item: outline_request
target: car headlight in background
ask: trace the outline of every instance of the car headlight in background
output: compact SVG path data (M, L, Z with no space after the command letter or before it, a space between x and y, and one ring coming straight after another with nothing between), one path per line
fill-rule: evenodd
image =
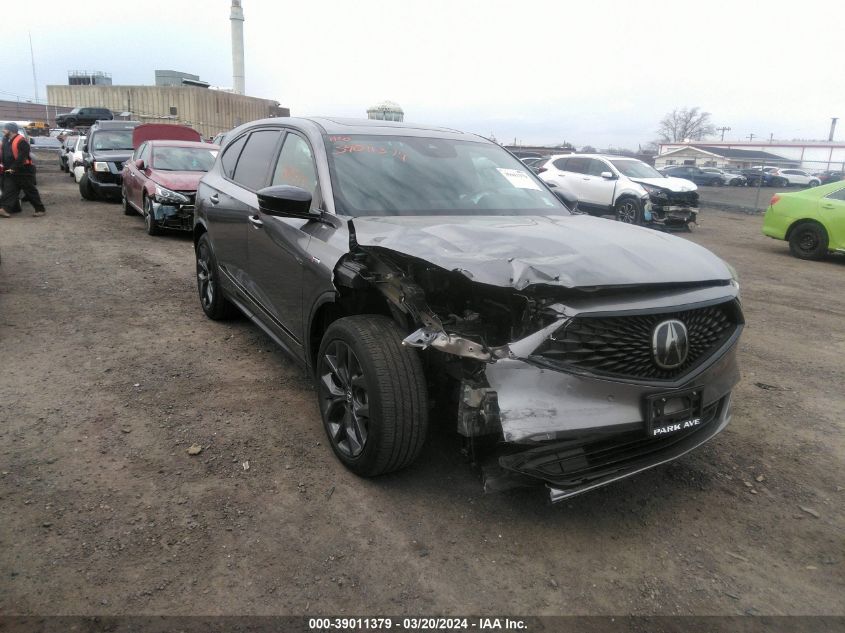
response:
M93 165L94 171L99 172L109 172L110 170L107 162L96 161Z
M184 195L156 184L155 191L155 197L158 202L169 204L181 204L189 202L189 199Z

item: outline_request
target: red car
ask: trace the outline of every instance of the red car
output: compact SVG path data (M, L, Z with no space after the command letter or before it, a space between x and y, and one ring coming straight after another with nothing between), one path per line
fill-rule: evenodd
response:
M198 141L168 140L145 140L137 146L131 159L124 164L123 170L122 201L124 213L128 215L142 214L144 218L147 234L159 235L165 229L192 230L195 196L199 181L213 164L219 150L219 146Z

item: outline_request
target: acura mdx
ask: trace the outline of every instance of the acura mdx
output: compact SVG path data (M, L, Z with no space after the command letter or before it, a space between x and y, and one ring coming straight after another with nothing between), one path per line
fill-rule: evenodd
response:
M359 476L374 476L410 465L421 452L431 418L457 433L474 462L482 466L488 491L531 481L545 482L554 502L678 458L721 432L731 419L731 392L738 379L736 348L744 322L734 269L703 247L669 234L571 212L531 170L501 147L482 138L454 130L376 121L287 118L254 121L229 132L225 147L199 185L194 223L197 286L202 309L210 319L224 319L239 309L312 375L324 428L336 457Z

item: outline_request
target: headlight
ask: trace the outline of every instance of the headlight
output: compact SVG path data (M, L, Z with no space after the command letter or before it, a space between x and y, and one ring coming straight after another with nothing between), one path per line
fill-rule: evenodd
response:
M107 162L102 162L98 161L93 163L94 171L99 172L109 172L110 170Z
M186 203L190 200L185 196L177 192L173 191L159 185L156 185L155 192L155 197L157 201L165 203L178 204Z
M665 195L665 190L659 187L643 183L637 183L650 195L657 195L655 196Z
M731 274L731 285L737 289L739 295L740 286L738 274L736 270L732 265L727 262L723 260L723 261Z

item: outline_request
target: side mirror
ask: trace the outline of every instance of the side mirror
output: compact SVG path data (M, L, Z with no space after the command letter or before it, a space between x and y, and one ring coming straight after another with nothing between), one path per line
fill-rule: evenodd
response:
M601 172L601 177L604 179L615 179L615 177L613 173L609 171L603 171L605 172Z
M138 159L134 161L135 166L140 170L143 170L145 167L144 160L142 159Z
M88 152L88 145L89 144L85 143L82 148L83 153L84 152Z
M311 210L312 197L311 193L301 188L293 186L282 185L263 188L257 192L259 210L266 215L310 220L320 218L320 212Z

